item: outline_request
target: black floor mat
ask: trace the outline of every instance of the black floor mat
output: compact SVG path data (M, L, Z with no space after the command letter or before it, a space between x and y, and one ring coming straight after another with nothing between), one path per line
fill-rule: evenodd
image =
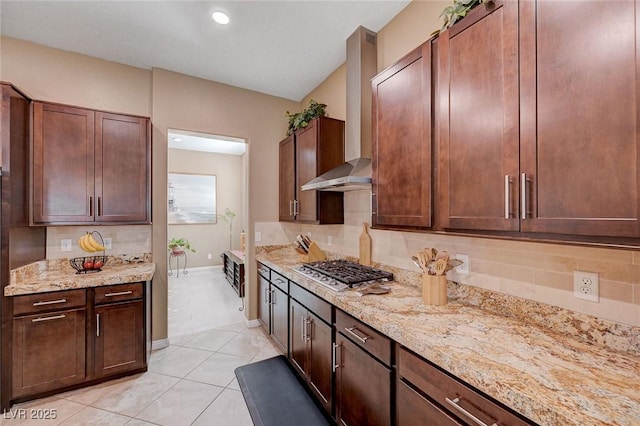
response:
M291 369L285 357L283 355L235 368L235 374L255 426L325 426L330 424L312 398Z

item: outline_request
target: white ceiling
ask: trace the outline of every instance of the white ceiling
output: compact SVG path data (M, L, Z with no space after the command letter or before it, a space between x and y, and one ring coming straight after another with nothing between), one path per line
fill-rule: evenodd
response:
M231 155L242 155L246 150L245 140L236 138L210 135L193 132L169 129L168 134L168 146L169 148L217 153Z
M291 1L151 1L107 1L103 0L63 1L1 0L0 5L0 34L12 37L147 69L157 67L289 99L299 101L318 85L345 60L346 39L361 25L377 32L411 1L407 0ZM214 23L210 15L217 10L226 11L232 22L225 26Z

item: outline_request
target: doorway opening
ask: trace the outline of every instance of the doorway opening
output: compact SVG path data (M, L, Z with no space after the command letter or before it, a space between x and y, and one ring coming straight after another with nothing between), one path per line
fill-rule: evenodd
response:
M240 256L242 235L246 225L247 212L246 199L247 144L245 139L181 130L168 129L168 186L167 225L168 271L168 338L172 338L245 321L241 310L244 301L228 281L223 269L224 254L232 252Z

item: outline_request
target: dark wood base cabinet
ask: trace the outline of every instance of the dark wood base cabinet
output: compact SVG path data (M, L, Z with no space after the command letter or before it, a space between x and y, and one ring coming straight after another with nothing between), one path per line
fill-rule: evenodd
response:
M11 402L23 401L129 374L147 370L148 337L146 322L150 299L144 282L135 283L16 296L12 297L12 370Z
M336 407L336 418L339 424L347 426L357 426L361 425L376 426L391 425L391 394L392 372L390 368L386 367L340 333L336 333L335 355Z
M85 369L86 361L85 353L86 313L85 309L54 311L47 314L28 315L14 319L13 324L13 386L12 393L14 398L44 392L85 381L86 377Z

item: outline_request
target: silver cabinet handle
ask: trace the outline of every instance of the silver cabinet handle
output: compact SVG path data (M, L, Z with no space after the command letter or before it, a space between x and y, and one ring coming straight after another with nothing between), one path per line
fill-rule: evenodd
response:
M345 329L349 334L353 336L361 342L365 344L367 340L372 338L356 328L356 326L352 326L352 327L345 328ZM362 336L356 333L357 330Z
M293 203L295 202L292 200L290 200L289 205L289 214L290 216L294 216Z
M56 299L58 300L42 301L41 301L33 303L33 306L39 306L57 304L61 303L65 303L68 301L65 299Z
M293 201L294 205L294 216L297 216L299 213L299 208L298 210L299 202L298 200L295 200Z
M269 301L270 305L275 305L276 303L276 298L274 297L275 295L275 290L271 290L269 293Z
M510 190L511 180L509 175L505 175L504 186L504 218L506 219L510 219L511 209Z
M99 337L100 335L100 314L96 314L96 336Z
M277 278L273 281L278 282L284 284L286 284L286 281L280 278Z
M340 367L340 365L337 360L337 349L342 346L333 342L332 349L332 356L333 360L332 365L332 370L335 374L336 370Z
M112 297L117 296L128 295L133 293L133 291L129 290L131 291L125 291L109 293L105 294L105 297Z
M521 219L527 219L527 209L526 205L527 197L526 185L527 181L527 177L526 173L522 173L521 176Z
M446 402L453 406L457 410L475 423L480 426L488 426L488 425L466 410L457 404L460 402L460 398L456 398L452 400L448 398L445 398ZM493 422L491 426L498 426L496 422Z
M312 318L308 317L307 316L305 323L306 337L306 341L311 341L312 339L312 332L311 334L312 329L311 326L313 322Z
M33 319L32 318L32 322L40 322L47 321L51 320L62 319L66 317L66 315L62 314L60 315L52 316L48 317L44 317Z
M89 196L89 216L93 217L91 216L95 215L93 213L93 197L91 196Z
M102 214L101 202L101 198L99 195L97 198L97 208L98 216L101 216Z
M306 342L307 341L306 330L306 317L301 317L301 337L302 341Z

